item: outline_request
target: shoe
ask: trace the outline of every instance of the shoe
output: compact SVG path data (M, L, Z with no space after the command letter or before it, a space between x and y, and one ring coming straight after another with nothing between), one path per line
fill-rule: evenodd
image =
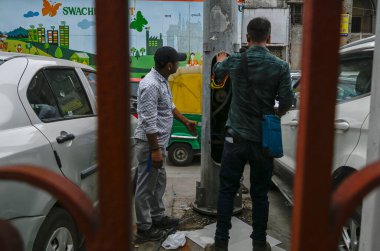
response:
M216 242L209 247L211 248L206 250L213 251L228 251L228 240L216 240L214 241Z
M165 231L160 230L152 226L150 229L146 230L137 230L137 236L143 240L150 241L155 241L160 240L164 238L166 234Z
M254 240L252 241L253 249L251 250L256 251L271 251L271 247L269 243L265 241L258 241Z
M162 229L168 229L176 227L179 225L179 219L170 217L169 216L165 216L160 220L152 223L155 228Z

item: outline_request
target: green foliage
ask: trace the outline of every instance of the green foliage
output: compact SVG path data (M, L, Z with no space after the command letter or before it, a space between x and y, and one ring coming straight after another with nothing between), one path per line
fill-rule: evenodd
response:
M54 55L56 58L62 58L63 57L63 53L60 47L57 47L57 48Z
M130 28L139 31L137 32L142 32L144 26L148 24L148 22L142 14L141 11L139 11L136 13L136 17L132 20L130 24Z
M134 55L137 50L135 47L132 47L130 50L132 54L133 57Z

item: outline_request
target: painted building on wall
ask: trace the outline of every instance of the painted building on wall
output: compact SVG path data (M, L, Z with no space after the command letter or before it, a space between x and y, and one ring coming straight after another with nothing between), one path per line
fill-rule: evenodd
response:
M91 65L95 66L96 49L95 44L95 15L94 0L59 0L55 1L49 0L0 0L0 36L6 35L1 42L0 51L20 52L66 59L82 61ZM194 53L197 60L201 61L203 43L202 39L203 21L203 0L176 1L170 0L129 0L130 27L129 34L130 41L131 77L140 77L148 72L154 65L153 56L158 47L167 45L187 54ZM88 58L82 56L86 54Z

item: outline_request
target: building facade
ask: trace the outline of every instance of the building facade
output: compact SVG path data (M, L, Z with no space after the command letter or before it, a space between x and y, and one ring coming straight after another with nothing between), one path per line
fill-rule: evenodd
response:
M301 67L301 61L303 18L303 0L246 0L244 4L245 8L289 8L289 42L287 54L288 54L287 58L292 70L299 70ZM342 14L346 16L348 22L347 33L341 33L341 45L343 45L357 40L363 38L371 36L375 34L377 0L343 0ZM280 54L278 48L272 52L284 59L283 50ZM243 33L245 32L243 27Z

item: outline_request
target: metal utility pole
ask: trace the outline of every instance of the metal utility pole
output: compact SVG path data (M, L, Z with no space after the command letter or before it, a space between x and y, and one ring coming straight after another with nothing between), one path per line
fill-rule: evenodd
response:
M371 99L367 148L367 165L380 159L380 129L379 125L380 121L380 72L377 70L380 63L380 18L377 16L376 27L376 34L374 55L372 76ZM379 237L380 227L380 189L377 189L366 197L363 202L361 227L360 242L360 251L365 251L380 250L380 241ZM380 5L377 8L377 14L380 9Z
M197 182L196 195L196 199L194 209L205 214L216 214L216 206L219 187L219 179L220 163L214 160L211 154L213 146L211 136L212 132L211 125L211 91L210 86L212 62L214 57L218 52L223 50L230 54L234 53L238 46L237 42L238 38L237 15L238 8L236 1L226 0L205 0L203 14L204 21L203 34L203 66L202 109L202 131L201 152L202 156L201 163L201 181ZM235 212L241 211L241 196L235 200Z

